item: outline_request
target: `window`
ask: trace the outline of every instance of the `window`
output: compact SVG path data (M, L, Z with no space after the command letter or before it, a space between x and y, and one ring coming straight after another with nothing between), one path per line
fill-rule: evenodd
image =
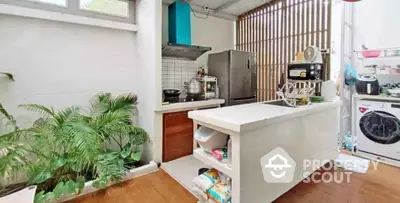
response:
M128 2L119 1L115 0L81 0L80 3L80 8L83 9L91 11L118 16L125 17L129 17L129 7Z
M29 0L27 1L37 2L51 4L62 6L66 6L67 5L67 1L66 3L67 0Z
M101 19L121 22L134 24L134 6L135 2L126 0L0 0L0 4L6 4L37 9L81 16Z

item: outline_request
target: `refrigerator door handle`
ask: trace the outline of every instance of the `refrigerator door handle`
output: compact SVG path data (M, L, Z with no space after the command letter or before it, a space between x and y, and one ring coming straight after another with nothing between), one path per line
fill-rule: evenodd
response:
M247 64L247 68L250 69L250 59L248 59Z

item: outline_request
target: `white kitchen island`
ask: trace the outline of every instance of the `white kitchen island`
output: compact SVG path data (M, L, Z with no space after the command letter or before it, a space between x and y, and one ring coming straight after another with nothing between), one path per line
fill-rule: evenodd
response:
M199 148L194 150L194 156L205 164L217 169L231 177L232 181L232 203L262 203L271 202L283 194L303 180L305 172L313 172L329 161L335 159L338 154L338 139L341 101L335 101L294 108L261 103L256 103L205 110L191 111L188 115L195 123L230 135L232 142L232 162L228 164L221 163ZM261 158L278 147L284 149L296 163L293 181L289 183L269 183L264 180ZM303 168L304 160L321 160L313 167Z

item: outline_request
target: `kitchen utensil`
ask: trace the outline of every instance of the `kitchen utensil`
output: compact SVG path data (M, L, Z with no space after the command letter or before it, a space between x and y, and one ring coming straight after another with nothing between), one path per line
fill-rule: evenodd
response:
M197 78L193 78L188 82L190 83L185 82L184 85L185 83L185 87L187 90L187 94L195 95L197 94L201 94L201 83Z
M324 99L324 101L329 102L331 102L335 100L336 96L336 89L335 82L333 80L329 80L322 83L321 88L321 95Z
M375 75L360 75L357 80L356 85L356 90L358 94L377 95L379 95L380 91L379 90L379 83Z
M164 89L163 92L165 97L176 97L180 95L181 91L182 90L174 89Z
M400 88L396 88L394 89L390 89L387 91L391 94L389 95L393 97L398 97L396 98L400 97Z
M390 94L388 90L391 89L392 89L392 84L388 83L386 83L380 86L380 92L383 94L388 95Z
M390 74L395 75L400 75L400 65L396 65L396 67L392 67L390 71Z
M399 50L385 50L384 53L384 55L388 57L393 56L398 56L399 54Z
M380 56L382 52L382 50L365 50L361 51L361 53L364 58L374 58Z

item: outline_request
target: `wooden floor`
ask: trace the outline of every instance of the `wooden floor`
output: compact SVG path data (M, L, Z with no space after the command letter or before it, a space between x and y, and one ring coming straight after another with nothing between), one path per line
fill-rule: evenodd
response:
M400 203L400 169L381 164L379 164L376 172L371 167L367 174L357 174L355 173L350 176L350 183L307 183L301 183L279 198L274 202L281 203ZM197 203L196 199L178 183L161 169L157 172L140 177L132 180L106 189L68 202L69 203L165 203ZM333 174L332 170L327 172Z

